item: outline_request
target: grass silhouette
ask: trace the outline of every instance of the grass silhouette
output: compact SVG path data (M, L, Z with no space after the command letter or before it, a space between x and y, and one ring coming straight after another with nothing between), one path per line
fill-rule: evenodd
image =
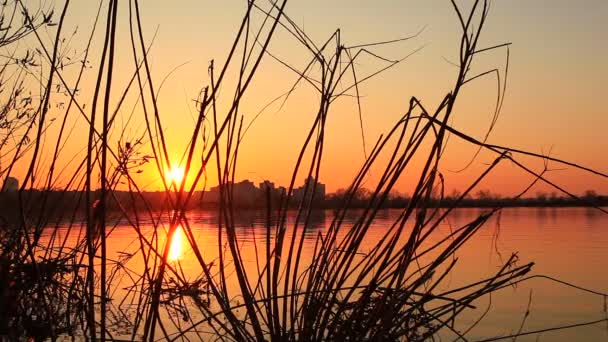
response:
M60 41L71 1L66 0L58 21L33 16L23 1L11 3L24 15L25 30L41 47L40 57L49 68L39 107L21 121L7 117L20 140L2 139L2 156L10 156L9 167L0 166L0 175L7 178L18 161L29 165L16 197L18 214L1 222L0 271L3 301L1 312L3 334L15 338L24 336L55 339L64 334L94 340L146 340L191 338L248 341L322 340L351 341L393 340L422 341L446 330L466 340L465 334L454 327L455 318L480 298L519 281L531 271L533 263L519 265L515 253L506 259L502 267L482 280L449 290L438 290L458 261L456 253L501 207L496 206L437 241L433 240L441 223L498 164L508 160L541 180L564 190L518 160L521 154L560 163L608 177L603 173L557 159L476 140L448 125L460 92L471 81L500 72L496 70L470 75L471 65L485 51L509 48L507 43L487 48L477 45L489 14L489 1L475 0L467 14L452 2L461 31L458 71L453 87L434 108L413 96L401 119L366 152L366 160L337 204L330 225L317 234L310 264L304 261L305 234L313 222L316 185L309 183L300 199L293 196L297 179L319 180L323 157L327 118L336 99L352 95L359 104L359 85L408 59L389 60L375 53L372 49L408 39L349 46L342 41L339 29L324 42L315 42L284 12L287 1L265 2L250 1L223 65L209 64L209 84L201 91L195 123L191 128L189 145L184 152L184 179L193 180L177 184L164 175L173 167L163 127L166 114L160 110L142 25L139 0L129 0L127 13L119 13L119 0L101 1L94 27L105 35L97 66L82 63L74 86L62 75ZM256 242L256 268L248 267L236 230L238 212L233 186L245 130L241 106L263 59L273 59L298 76L282 100L286 100L300 83L317 91L318 102L309 106L315 114L297 156L287 190L277 203L267 191L264 209L266 217L265 236ZM445 209L436 204L445 197L439 165L449 135L496 153L496 159ZM206 259L187 215L197 190L205 187L209 168L217 172L219 191L217 234L217 259ZM67 139L67 116L75 112L87 121L87 149L64 187L57 196L55 164L64 157L61 147ZM404 209L369 252L361 248L375 218L391 196L395 183L407 172L418 180ZM39 169L47 157L40 153L56 81L69 97L48 171ZM115 82L118 20L128 19L133 68L129 83L121 89ZM301 70L271 53L268 46L279 29L309 51L309 63ZM146 133L134 140L127 139L115 122L128 94L138 96ZM202 272L196 279L187 280L180 265L168 261L172 241L177 230L182 231ZM152 208L134 176L143 164L153 163L165 190L161 208ZM127 222L137 237L136 252L123 251L116 260L108 255L107 238L114 233L116 216ZM373 166L382 170L354 224L346 224L345 217L355 205L366 178ZM86 109L75 91L84 72L96 73L91 105ZM356 65L363 56L376 58L386 63L380 70L359 76ZM40 34L40 24L55 26L55 39L49 50ZM74 206L62 205L62 196L68 196L72 189L80 190ZM128 189L128 196L117 196L121 181ZM92 51L93 31L84 55L84 62ZM131 260L142 259L142 269L131 269ZM112 140L112 132L121 136L117 145ZM499 105L504 95L505 83L499 92ZM359 115L363 142L365 125ZM295 207L295 221L287 218ZM67 227L67 234L60 234L59 226ZM220 95L229 102L220 107ZM227 78L236 78L235 85L228 84ZM423 160L422 166L414 166L414 160ZM34 187L41 192L31 197ZM516 198L526 195L527 187Z

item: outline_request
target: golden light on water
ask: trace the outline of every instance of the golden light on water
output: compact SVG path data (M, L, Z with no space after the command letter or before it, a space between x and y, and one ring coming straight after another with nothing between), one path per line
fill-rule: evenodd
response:
M184 239L184 234L183 230L181 226L177 226L172 239L169 251L168 260L171 261L177 261L182 259L184 250L184 245L183 247Z

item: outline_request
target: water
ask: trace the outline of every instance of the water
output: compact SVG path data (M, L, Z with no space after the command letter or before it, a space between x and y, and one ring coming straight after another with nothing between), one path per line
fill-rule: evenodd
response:
M523 262L534 261L533 275L545 275L604 293L608 293L608 216L594 209L582 208L512 208L503 210L501 216L485 227L460 253L467 263L463 268L462 277L474 277L481 270L491 271L499 265L499 258L496 251L505 254L516 251ZM593 321L606 318L605 298L587 293L546 279L538 278L529 281L517 287L499 291L492 299L492 309L479 326L470 333L474 340L499 335L507 335L518 331L531 298L530 312L521 331L529 331ZM534 341L538 338L547 341L608 341L608 322L599 324L531 335L518 341ZM459 220L465 221L475 215L476 209L461 209ZM473 312L465 315L465 323L480 315ZM496 248L492 248L492 239L497 230L499 233ZM477 304L484 307L487 301Z
M589 208L508 208L492 219L457 253L459 260L453 272L441 286L445 289L452 288L482 279L495 272L512 253L518 254L520 264L534 261L533 275L545 275L603 293L608 293L608 215ZM483 320L468 332L467 339L476 340L512 334L520 330L526 332L599 320L607 317L605 297L592 294L543 278L534 278L516 286L503 289L474 303L477 309L464 312L456 322L456 328L461 332L466 330L484 314ZM266 235L264 212L251 211L239 213L237 236L242 246L243 258L250 271L255 272L256 254L262 258L262 242ZM196 211L188 213L190 224L205 261L217 258L217 217L215 212ZM518 338L518 341L608 341L608 322L562 330L542 332ZM184 275L191 280L200 275L201 270L185 236L181 235L174 241L169 254L170 260L178 261L184 270ZM135 251L138 247L137 233L122 219L108 238L109 254L117 256L119 251ZM333 211L315 212L305 241L303 263L310 258L318 232L322 234L333 218ZM398 216L399 210L384 210L379 213L362 247L363 251L369 250L387 228ZM441 229L444 233L476 218L485 209L456 209ZM356 211L347 216L346 227L358 216ZM134 259L129 266L135 270L144 264ZM445 331L444 340L453 340L454 335ZM143 232L148 235L151 229L147 227ZM235 282L228 289L237 289ZM529 306L529 315L524 316ZM293 221L293 214L288 218Z

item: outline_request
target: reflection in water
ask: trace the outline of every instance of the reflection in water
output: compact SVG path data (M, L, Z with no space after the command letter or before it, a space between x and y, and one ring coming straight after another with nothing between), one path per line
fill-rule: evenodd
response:
M182 259L184 250L183 241L183 229L180 224L176 229L172 239L168 257L168 261L177 261Z
M482 279L504 265L504 258L517 251L521 263L532 261L536 263L532 272L557 278L600 292L608 292L608 273L600 270L608 269L608 216L595 209L577 208L507 208L490 220L458 251L458 261L449 275L436 287L436 291L448 291ZM516 332L522 325L522 317L527 314L531 290L533 299L522 331L530 331L597 320L605 317L604 299L542 278L537 278L501 290L472 304L478 309L464 310L455 326L463 331L474 325L468 336L473 341ZM255 284L258 273L263 266L266 253L263 248L269 232L271 241L275 238L279 218L275 214L271 218L272 230L267 231L267 213L263 211L236 211L233 224L246 272ZM201 256L209 266L218 259L218 251L230 253L218 245L219 215L213 211L192 211L187 213L194 240L201 249ZM298 230L305 233L300 262L301 270L309 268L319 235L325 235L334 218L334 211L329 210L312 212L304 230L304 218L299 218ZM190 279L206 279L182 227L177 227L167 256L169 264L179 262L183 277ZM536 341L539 336L541 341L608 341L608 332L604 323L521 337L517 342ZM126 220L119 223L108 237L108 256L118 258L122 252L136 253L138 236ZM380 211L370 227L368 236L361 241L361 252L370 252L389 228L400 216L401 210ZM434 243L450 232L471 222L488 209L469 208L452 211L448 218L428 240L429 244ZM348 212L344 220L343 237L356 223L362 212L353 210ZM230 293L238 293L238 281L228 259L227 285ZM290 239L298 212L288 211L286 219L286 239ZM141 271L145 269L143 258L132 258L127 265L132 270ZM143 221L141 229L148 239L155 230L152 221ZM74 230L67 244L76 244L84 236L82 231ZM407 239L411 231L407 226L402 237ZM46 244L51 235L44 235L41 243ZM68 227L62 227L59 233L68 234ZM222 239L226 241L226 230L223 224ZM130 285L116 282L115 286L122 287ZM170 225L167 218L163 227ZM169 270L167 278L174 277ZM215 265L210 271L218 272Z

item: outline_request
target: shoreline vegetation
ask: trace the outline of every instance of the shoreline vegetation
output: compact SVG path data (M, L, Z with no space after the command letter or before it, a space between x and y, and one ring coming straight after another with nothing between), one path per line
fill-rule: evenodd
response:
M588 191L580 197L560 196L556 194L537 193L534 197L504 197L481 190L477 194L460 198L460 194L455 193L445 197L430 197L427 204L431 207L446 208L468 208L551 207L555 208L566 207L608 207L608 195L599 195L592 191ZM135 199L129 191L114 190L106 202L106 209L111 212L119 212L126 208L161 210L165 209L168 205L169 197L165 191L141 191ZM85 209L83 202L85 191L57 191L25 190L21 195L23 200L31 205L26 209L31 213L39 213L41 209L36 207L36 203L42 203L43 197L50 203L61 203L61 212L68 208L72 211L83 213ZM354 209L363 209L368 207L372 204L376 205L381 209L406 209L412 201L412 197L397 193L389 195L382 203L375 203L370 190L362 189L351 198L348 207ZM216 210L221 206L217 191L196 191L192 193L192 198L185 210ZM341 189L336 192L318 196L309 202L313 209L338 209L343 208L347 200L347 193ZM233 209L264 210L267 206L267 200L265 192L261 190L243 197L233 196ZM0 214L19 213L19 200L17 192L0 192ZM270 201L271 205L279 205L285 194L283 189L271 192ZM46 206L46 215L57 216L59 208L52 206ZM297 209L301 203L301 200L291 202L290 209ZM100 194L99 190L91 193L94 198Z
M0 179L22 178L22 183L3 181L9 191L0 194L0 340L105 340L155 341L162 340L280 341L428 341L445 334L447 339L464 340L490 309L479 306L479 300L540 275L532 272L534 262L521 262L516 250L501 258L501 264L476 279L454 286L450 279L461 249L506 203L603 205L607 198L590 192L575 202L573 195L547 178L548 164L568 167L608 179L608 174L553 157L483 142L451 126L460 94L481 78L497 77L498 90L488 135L499 115L506 90L510 43L493 44L480 39L490 12L490 0L447 1L460 36L454 47L453 72L444 76L454 81L436 103L412 94L396 120L375 140L365 140L360 88L423 48L410 47L398 57L383 54L384 48L406 43L423 32L397 39L372 41L344 40L340 28L328 33L327 40L313 40L286 11L287 0L243 2L244 12L225 58L211 60L197 99L193 124L179 133L190 140L182 151L172 147L166 134L167 121L176 119L159 105L160 77L150 66L152 36L144 29L143 0L101 1L82 52L82 63L70 61L70 19L74 15L69 0L59 1L55 7L37 9L35 1L14 0L0 4L0 18L11 18L0 35L1 81L14 90L0 95L7 102L0 118ZM286 103L301 87L314 93L305 100L304 137L293 153L289 185L281 189L266 181L259 189L251 182L234 183L246 132L255 119L245 108L256 98L251 95L256 74L265 72L266 62L275 63L294 81L276 101ZM328 157L325 145L336 132L327 123L337 100L349 100L357 107L365 159L345 190L329 195L318 181ZM441 163L449 140L457 139L496 158L462 187L462 193L446 195ZM509 201L479 190L481 182L500 164L509 162L534 178ZM237 232L238 208L248 204L266 210L262 241L255 245L255 260L249 259ZM207 200L217 203L217 241L197 241L186 212ZM132 250L121 250L114 259L108 242L114 231L111 217L118 213L137 236ZM361 247L381 209L388 204L402 209L368 250ZM454 229L440 229L451 211L464 204L490 207ZM186 266L195 275L187 277L180 263L170 262L170 249L175 236L189 245L196 259ZM335 208L325 229L317 231L312 251L304 248L319 205ZM146 162L155 167L153 179L162 179L163 192L145 192L135 176ZM300 63L281 58L269 46L279 38L283 45L295 43L306 60ZM525 200L537 182L548 186L573 200L547 195ZM487 337L486 342L535 333L525 323L530 306L517 332ZM487 71L482 62L490 52L505 54L505 65ZM120 61L133 61L129 83L117 82ZM396 183L406 175L414 178L407 197L396 195ZM471 324L459 319L462 312L476 309L481 317ZM525 160L544 160L546 169L536 172ZM167 176L177 166L184 168L179 183ZM209 176L217 187L198 193ZM71 154L63 145L83 146L82 153ZM70 137L72 119L75 128L89 133ZM581 325L608 322L608 315ZM96 81L89 87L79 81L86 76ZM357 207L352 223L346 224L347 214ZM65 232L54 222L69 220ZM606 303L607 294L589 291ZM371 58L373 69L359 67ZM68 179L63 191L53 186ZM217 258L202 252L214 248ZM569 328L565 326L543 329L536 332ZM158 218L168 213L168 224Z

